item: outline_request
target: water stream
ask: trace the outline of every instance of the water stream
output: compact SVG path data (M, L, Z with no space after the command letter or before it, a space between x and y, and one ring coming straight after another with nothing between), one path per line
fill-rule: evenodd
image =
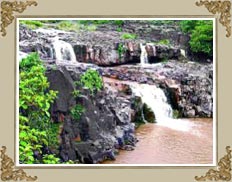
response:
M62 61L63 60L72 61L70 62L75 62L77 61L76 56L74 52L73 47L68 43L64 41L60 40L56 38L55 37L53 44L52 42L55 53L55 56L56 60Z
M148 57L147 52L145 48L146 46L141 43L140 44L141 53L140 58L140 62L142 66L148 64L149 62L148 61Z
M157 164L155 165L164 164L212 164L213 160L213 140L212 142L213 134L212 130L213 126L212 119L182 119L181 122L187 124L192 125L191 129L189 132L176 130L165 126L154 124L149 123L142 125L137 129L136 134L137 138L139 141L136 145L135 150L131 151L120 150L117 156L115 161L106 161L102 164Z
M139 127L136 132L137 137L139 141L136 146L134 151L120 151L120 155L117 156L115 161L107 161L103 164L175 164L211 164L213 160L213 124L212 119L173 119L172 116L173 111L170 105L168 104L167 99L162 89L158 88L153 85L139 84L131 83L132 92L136 95L141 97L143 103L145 103L154 111L156 118L156 124L147 123Z

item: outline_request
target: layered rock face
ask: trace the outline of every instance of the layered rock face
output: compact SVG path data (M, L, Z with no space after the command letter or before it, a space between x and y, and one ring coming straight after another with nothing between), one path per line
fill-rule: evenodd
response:
M154 63L170 59L177 59L181 58L181 53L180 49L176 47L152 43L143 39L137 38L133 40L129 40L121 38L122 32L110 31L106 33L104 31L86 32L81 32L77 33L71 32L67 32L56 30L48 31L44 29L39 29L34 31L28 30L24 26L20 26L20 51L25 53L34 52L39 52L41 59L53 60L58 58L56 48L56 44L61 44L65 42L71 45L73 50L76 57L77 62L93 63L97 65L104 66L109 66L125 64L136 63L140 63L141 51L141 44L144 44L149 63ZM67 62L70 58L66 56L65 58ZM154 38L149 41L155 40Z
M75 89L75 81L79 81L79 76L88 68L94 68L94 66L66 65L58 65L54 70L54 66L47 66L47 76L50 83L50 88L59 92L58 97L51 109L52 115L55 121L59 121L62 122L62 128L60 132L60 155L63 161L73 160L77 160L82 163L98 163L106 159L114 159L114 156L118 149L132 150L135 146L136 140L134 133L134 123L132 123L131 115L133 111L131 104L133 100L133 96L125 92L114 89L106 84L104 89L95 95L90 94L89 90L82 88L77 88L81 91L81 95L75 98L72 94ZM69 110L77 104L81 104L85 111L78 120L73 119Z
M111 68L101 68L102 74L106 77L108 77L124 81L130 81L137 82L143 84L157 85L164 90L169 102L172 106L172 108L179 111L182 117L213 117L213 64L207 64L203 65L198 63L191 62L183 63L172 60L164 64L158 64L153 67L127 66L123 66Z

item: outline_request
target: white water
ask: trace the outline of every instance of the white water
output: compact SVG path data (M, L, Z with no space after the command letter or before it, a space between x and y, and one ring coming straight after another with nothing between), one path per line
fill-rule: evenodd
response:
M181 51L181 55L184 57L186 57L186 51L183 49L179 50Z
M147 52L145 48L145 44L144 46L141 42L140 44L140 48L141 50L140 61L141 65L145 65L149 63L148 61L148 57Z
M167 99L162 89L158 88L154 85L140 84L131 84L132 92L137 96L141 97L143 103L146 103L153 111L155 115L157 124L163 126L168 127L175 130L185 131L189 131L193 126L188 120L172 119L173 111L170 105L168 104Z
M55 58L53 56L53 60L54 59L56 59L60 61L67 60L73 62L77 62L75 53L74 52L73 47L68 43L64 41L60 40L57 37L52 44L53 44L53 46L55 53Z

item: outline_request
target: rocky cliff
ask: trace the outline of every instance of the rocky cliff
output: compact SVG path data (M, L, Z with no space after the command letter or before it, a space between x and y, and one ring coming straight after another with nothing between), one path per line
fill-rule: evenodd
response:
M132 105L134 98L130 92L126 92L124 88L116 89L105 83L104 89L93 96L87 89L81 88L77 89L81 91L81 95L76 98L72 95L73 91L76 89L75 82L79 80L80 75L88 68L95 68L94 66L61 64L56 67L47 64L47 76L50 83L50 88L59 92L58 97L51 109L52 116L54 120L62 123L60 133L60 147L59 154L64 161L72 160L75 161L77 160L82 163L98 163L106 159L113 159L118 149L133 150L134 146L137 141L134 133L135 127L133 121L132 114L136 114L135 109L134 111ZM78 120L73 119L70 114L70 109L77 104L81 104L85 111Z

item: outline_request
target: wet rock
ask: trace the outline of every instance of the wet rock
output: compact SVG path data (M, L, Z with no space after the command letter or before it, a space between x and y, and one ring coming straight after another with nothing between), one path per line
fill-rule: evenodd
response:
M186 115L191 118L195 117L195 111L196 110L192 109L188 111L187 111Z
M143 108L143 112L144 118L147 122L151 123L155 123L156 121L155 115L151 108L146 104L144 102Z
M133 40L120 38L123 33L115 31L108 31L107 33L100 31L88 32L88 31L76 33L72 32L64 32L53 29L48 30L44 29L30 30L25 27L20 25L20 40L19 44L20 50L26 53L34 52L38 52L41 58L45 60L56 59L56 54L53 42L58 39L65 42L69 43L72 47L76 56L76 60L79 62L92 63L103 66L111 66L116 65L127 64L140 63L140 58L141 52L140 45L141 43L146 44L146 49L145 49L148 54L148 60L152 63L157 62L168 59L178 59L180 55L180 50L176 47L150 43L139 38L139 37Z
M47 76L49 80L51 89L59 91L58 98L52 106L51 110L53 118L62 118L62 129L60 133L60 155L63 161L74 160L74 161L78 160L82 163L98 163L106 159L115 159L114 154L117 149L123 149L127 145L126 149L130 146L134 147L137 141L134 134L135 126L131 121L131 114L133 110L131 106L131 102L132 96L128 95L121 91L119 92L107 84L105 89L93 95L90 91L84 88L76 87L74 83L86 69L81 65L68 64L57 65L56 69L52 69L51 65L47 65ZM79 119L74 119L70 113L70 109L74 107L76 104L80 104L85 110ZM78 98L73 98L72 92L76 89L80 90L81 94Z

